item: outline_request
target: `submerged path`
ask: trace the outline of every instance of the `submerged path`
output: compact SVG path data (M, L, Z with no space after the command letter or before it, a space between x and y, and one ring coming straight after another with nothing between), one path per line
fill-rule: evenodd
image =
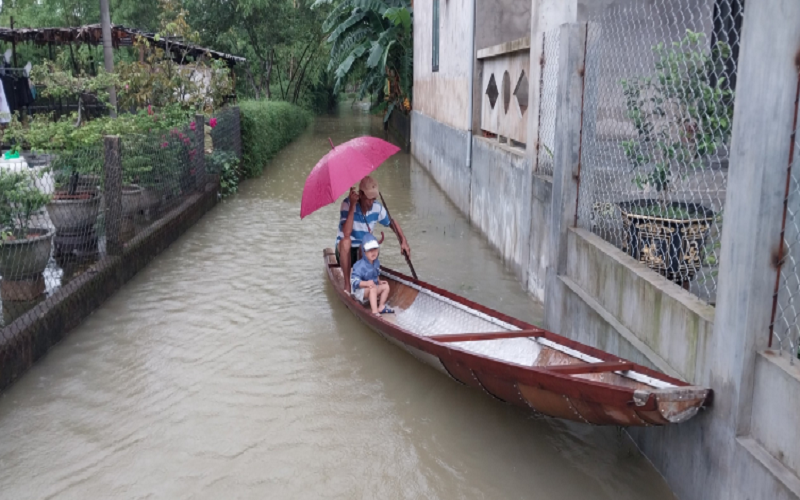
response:
M330 206L301 222L299 216L300 193L308 170L328 149L328 136L337 143L362 134L380 135L380 120L346 110L340 117L319 118L311 130L276 157L262 178L245 183L237 196L221 204L131 281L0 397L0 499L164 498L389 499L673 499L662 478L618 431L537 419L452 381L370 332L341 305L327 284L321 260L322 248L333 244L338 207ZM397 155L376 174L394 216L402 223L411 244L416 268L421 278L533 323L541 313L487 244L447 200L428 175L406 155ZM394 237L388 233L382 259L388 266L404 269Z

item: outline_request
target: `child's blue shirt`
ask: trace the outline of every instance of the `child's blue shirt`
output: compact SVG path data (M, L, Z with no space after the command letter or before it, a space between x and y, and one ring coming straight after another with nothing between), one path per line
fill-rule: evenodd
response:
M358 288L359 290L360 282L369 280L372 281L377 285L379 284L379 279L380 263L378 258L371 264L365 256L356 262L351 271L351 288L354 293Z

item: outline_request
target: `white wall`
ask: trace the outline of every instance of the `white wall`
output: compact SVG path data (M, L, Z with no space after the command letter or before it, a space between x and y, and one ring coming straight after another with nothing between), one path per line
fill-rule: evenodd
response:
M417 0L414 5L414 97L413 108L418 112L459 130L469 130L468 99L469 65L472 47L470 38L471 0L440 0L440 27L439 72L432 72L432 16L433 0Z

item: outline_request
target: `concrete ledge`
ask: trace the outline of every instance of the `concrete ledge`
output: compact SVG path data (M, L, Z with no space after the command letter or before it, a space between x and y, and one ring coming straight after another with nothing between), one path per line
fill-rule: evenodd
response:
M0 331L0 391L8 386L26 371L54 345L66 336L70 331L148 263L154 257L173 242L216 204L218 184L208 183L203 192L193 193L177 207L140 233L124 246L122 255L102 258L83 273Z
M499 56L523 50L530 50L531 42L530 36L526 36L515 40L492 46L482 49L477 52L477 59L482 59Z
M491 139L486 137L477 136L477 135L472 138L476 141L480 141L489 147L496 148L499 152L512 154L521 158L526 158L526 150L510 146L507 144L501 143L495 139Z
M742 451L749 454L752 458L759 462L768 472L788 490L781 496L770 487L770 497L762 497L771 499L784 498L793 498L789 495L793 495L796 498L800 498L800 479L767 451L754 439L750 437L739 437L736 442L742 447Z
M611 314L606 310L595 300L577 285L574 281L567 277L559 277L559 279L568 289L582 300L627 342L635 349L645 356L650 362L649 366L675 378L681 378L681 375L675 370L660 356L623 325Z
M585 230L572 228L568 233L567 276L612 317L680 374L680 378L693 383L701 383L699 376L703 371L702 363L706 358L706 350L713 332L714 308L704 303L691 294L648 268L597 236Z
M800 360L795 360L795 365L791 364L786 354L770 350L759 352L756 356L750 434L763 448L768 453L784 466L796 474L800 467L800 411Z

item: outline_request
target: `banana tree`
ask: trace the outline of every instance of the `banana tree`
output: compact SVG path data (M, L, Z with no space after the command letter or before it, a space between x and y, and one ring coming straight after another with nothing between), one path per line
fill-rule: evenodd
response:
M413 77L413 43L412 22L413 10L409 0L323 0L316 0L315 6L331 3L335 6L323 25L330 48L329 70L334 72L336 93L355 69L360 67L366 70L359 91L359 97L363 98L367 93L377 93L382 90L389 98L386 119L397 105L409 110Z

